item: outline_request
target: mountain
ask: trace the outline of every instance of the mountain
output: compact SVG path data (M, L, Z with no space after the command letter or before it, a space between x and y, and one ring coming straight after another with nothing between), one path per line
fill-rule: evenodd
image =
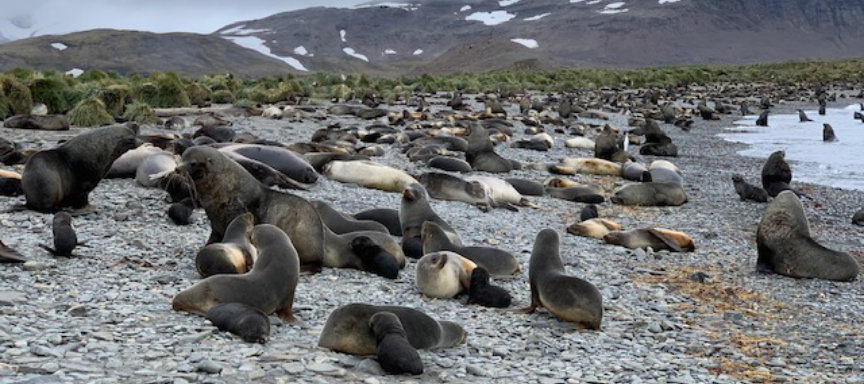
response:
M94 68L125 73L135 72L172 71L191 76L229 72L244 77L258 77L268 75L278 75L295 71L283 61L240 46L220 37L187 33L175 33L159 34L146 32L100 29L63 35L47 35L13 41L0 45L0 71L6 71L18 67L55 70L65 72L76 69L83 70Z
M296 70L390 74L432 72L481 71L518 67L547 69L581 67L623 68L699 64L740 64L809 59L834 59L864 56L864 30L856 23L864 17L864 0L647 0L635 1L601 0L416 0L396 2L375 2L352 8L312 8L276 14L262 19L238 22L219 29L213 35L254 45L266 52L291 62Z

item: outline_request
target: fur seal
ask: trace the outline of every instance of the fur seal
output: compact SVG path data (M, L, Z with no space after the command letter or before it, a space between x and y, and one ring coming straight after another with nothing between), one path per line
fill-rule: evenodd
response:
M135 180L138 185L148 188L157 188L161 183L161 178L166 176L174 171L177 166L177 158L173 153L165 151L161 151L146 157L136 169Z
M393 306L377 306L359 303L353 303L338 308L330 314L321 333L318 345L337 352L356 355L372 355L377 353L377 340L373 331L369 324L371 317L377 313L386 312L395 314L399 319L405 331L409 343L416 349L449 348L459 345L466 340L467 334L462 327L455 323L448 321L437 321L420 311L412 308Z
M560 174L569 175L580 174L599 175L620 176L622 172L622 168L621 164L597 158L565 158L557 165L550 168L550 172Z
M504 180L515 188L518 193L524 196L544 196L545 190L542 184L538 182L524 179L514 178L509 178Z
M742 201L751 200L757 202L768 202L768 195L766 191L745 181L742 175L738 174L734 174L732 177L734 188Z
M755 124L758 126L767 127L768 125L768 118L769 112L770 111L766 110L762 112L761 113L757 119Z
M429 297L446 299L454 297L470 288L470 275L477 266L474 262L453 252L444 251L425 254L418 262L416 270L416 283L421 293Z
M27 261L18 251L7 246L0 240L0 262L5 263L23 263Z
M622 227L618 224L610 220L597 218L593 218L577 223L572 224L566 229L568 233L578 236L598 239L602 239L608 234L613 231L621 231Z
M631 161L626 163L622 166L622 170L621 174L624 179L632 181L643 182L648 182L652 181L651 176L651 172L643 164Z
M590 139L583 137L577 137L575 138L569 139L565 141L565 146L568 148L585 149L589 150L596 149L596 142ZM597 156L595 151L595 157Z
M386 227L378 222L365 220L358 220L338 211L325 202L318 200L314 200L310 202L315 208L326 227L327 227L336 234L345 234L350 232L365 231L372 231L385 233L389 233Z
M615 192L611 199L613 203L621 205L634 206L680 206L687 202L688 198L682 186L674 183L662 183L648 182L650 183L629 184L622 187Z
M860 209L862 210L858 210L853 216L852 219L852 223L856 225L863 226L864 226L864 209Z
M56 256L64 256L68 257L72 256L72 252L79 243L77 237L72 221L72 217L68 212L60 211L55 214L52 221L53 244L53 248L48 247L43 245L42 247Z
M211 233L207 244L221 240L228 225L235 217L246 212L252 213L256 223L275 225L281 229L291 238L301 261L305 264L321 265L324 259L325 237L325 227L314 207L307 200L292 194L271 190L255 179L250 173L216 149L207 147L191 147L184 152L179 170L192 180L198 201L206 213L211 225Z
M617 162L625 162L629 156L618 144L618 135L607 126L596 136L594 143L594 154L595 158L608 161Z
M60 131L65 131L70 129L70 124L66 116L62 114L58 114L56 115L19 115L13 116L3 121L3 127L8 128L35 130Z
M377 359L383 370L391 374L401 374L406 373L416 375L423 374L423 366L422 361L417 351L408 340L406 332L398 316L390 312L378 312L371 316L369 323L376 340Z
M502 157L494 151L494 146L485 128L480 124L472 124L469 130L468 141L468 147L466 151L466 160L471 165L474 170L495 173L508 173L514 169L514 163L509 160Z
M589 329L600 330L603 312L602 297L598 289L591 283L579 278L567 275L559 253L559 246L560 240L556 231L547 228L541 231L536 238L529 264L529 281L531 292L531 303L525 312L532 313L539 307L543 307L560 319Z
M178 202L171 204L167 212L169 219L176 225L188 225L192 224L191 217L194 211L194 201L191 197L187 197Z
M832 142L837 141L834 131L831 125L827 123L823 123L823 141L826 142Z
M353 183L368 188L376 189L391 192L401 192L407 187L412 184L417 183L417 180L403 171L387 166L370 161L359 161L333 161L324 166L324 174L330 179L344 183Z
M649 229L638 229L626 231L619 231L611 232L602 237L607 244L619 245L631 249L641 248L646 249L650 246L654 251L665 250L672 252L691 252L695 250L695 246L691 238L682 232L659 228L651 228Z
M394 279L398 278L400 266L394 255L387 251L368 236L357 236L352 239L350 245L352 251L360 260L361 266L361 270L372 272L380 276L390 279Z
M226 229L221 243L215 243L204 246L197 254L195 260L196 270L203 279L213 275L222 274L243 274L250 270L258 256L258 249L250 243L249 238L251 232L254 228L254 216L250 213L244 213L233 219Z
M270 323L268 317L258 308L242 303L233 302L214 306L206 312L206 318L221 331L225 332L229 332L238 336L245 342L265 344L268 341L270 333Z
M478 266L472 271L468 292L469 296L467 304L475 303L484 307L505 308L511 305L512 299L509 293L503 288L491 285L489 281L490 279L489 273L482 267Z
M593 204L589 204L582 209L580 213L580 220L584 222L584 221L600 217L599 216L597 206Z
M603 189L601 187L594 185L583 185L579 186L562 188L547 187L546 192L549 196L564 200L578 202L582 203L597 204L604 202Z
M510 184L504 180L496 177L488 176L469 176L464 178L469 181L476 181L481 183L487 187L487 194L490 198L493 206L501 206L510 208L511 210L515 210L515 206L523 206L536 207L532 203L525 198Z
M134 149L128 151L114 161L105 177L108 178L132 178L136 176L137 169L144 160L150 156L155 154L162 153L163 150L148 143L145 143Z
M849 254L828 249L816 242L812 237L802 204L793 191L781 191L765 210L757 230L757 248L758 252L757 271L772 272L787 276L799 278L814 278L839 281L853 281L859 273L859 265Z
M54 149L38 152L28 159L22 177L22 186L26 200L26 207L41 212L52 212L65 207L84 208L89 205L89 194L107 173L114 161L127 151L141 144L135 132L126 126L113 126L88 131L73 138Z
M352 268L369 272L388 278L393 275L392 270L404 267L406 263L405 256L397 242L387 232L364 231L354 232L338 235L325 228L327 245L322 265L334 268ZM359 237L365 237L366 242L353 242Z
M402 230L399 215L399 211L397 210L386 208L375 208L359 212L353 215L354 218L358 220L371 221L377 222L385 226L391 235L396 236L402 236Z
M318 174L311 164L302 156L288 149L276 146L269 145L248 144L217 145L219 151L233 153L264 164L300 183L307 184L314 184L318 179Z
M678 149L672 142L671 138L660 128L658 123L654 120L649 118L643 128L646 137L646 141L640 149L640 154L647 155L677 157L678 153Z
M297 321L292 312L295 290L299 275L299 258L289 238L279 227L267 224L256 225L251 234L251 242L259 251L259 256L250 272L242 275L216 275L207 278L179 293L172 301L172 309L204 315L214 306L225 303L242 303L256 308L268 315L275 312L282 320L290 322Z
M461 247L462 243L460 238L453 228L437 215L432 209L429 203L429 197L424 187L419 182L411 185L403 191L399 213L399 218L403 235L402 240L402 248L405 256L413 258L419 258L423 256L422 231L422 224L427 221L431 221L437 224L444 230L451 242Z
M775 197L781 192L785 190L792 190L790 185L792 178L792 174L790 166L785 160L785 151L774 151L769 157L763 167L761 173L762 185L770 197Z
M511 275L519 272L520 266L516 256L511 253L495 248L489 247L475 246L463 247L457 246L451 242L446 233L437 223L428 221L423 223L422 228L423 254L427 254L442 251L448 251L456 253L470 260L479 266L481 266L489 273L493 275Z
M21 182L21 175L17 173L0 169L0 196L18 196L23 194L23 190Z
M663 160L659 160L652 162L648 168L651 176L649 181L660 183L669 183L681 185L683 186L684 180L680 173L680 169L670 162Z
M805 112L801 109L799 109L797 110L799 117L799 122L803 123L804 122L812 122L813 120L809 118Z
M424 174L419 177L419 181L424 187L431 198L440 200L455 201L459 201L474 205L484 211L488 211L493 206L493 202L491 198L487 193L489 188L484 184L478 181L469 181L453 175L439 172L430 172Z
M457 158L446 156L435 156L428 161L427 166L434 168L452 172L467 173L472 171L471 165L465 161Z

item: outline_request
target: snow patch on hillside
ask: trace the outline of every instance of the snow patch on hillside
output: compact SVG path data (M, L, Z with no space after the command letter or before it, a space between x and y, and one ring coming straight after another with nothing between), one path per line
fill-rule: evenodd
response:
M538 48L539 46L538 42L533 39L529 39L515 38L510 40L513 42L519 44L531 49Z
M308 71L308 69L298 60L292 57L284 57L276 55L271 52L270 48L266 46L264 40L254 36L225 36L225 38L240 46L257 51L267 56L281 60L294 68L301 71Z
M513 19L516 15L503 11L494 11L490 12L476 12L469 15L464 20L471 21L480 21L489 26L498 25Z
M354 49L349 47L345 47L344 49L343 47L343 52L350 56L357 58L366 62L370 62L367 56L357 53Z

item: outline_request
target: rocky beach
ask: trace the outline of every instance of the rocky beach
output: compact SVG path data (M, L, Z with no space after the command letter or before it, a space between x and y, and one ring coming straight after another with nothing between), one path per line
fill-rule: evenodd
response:
M864 299L864 281L834 282L756 273L756 229L766 204L739 201L730 177L737 172L756 185L764 160L737 155L744 146L715 137L741 116L723 115L719 121L696 120L688 133L670 124L660 125L679 147L679 157L670 159L682 170L689 201L681 207L626 207L606 202L599 206L600 217L613 219L627 229L661 227L686 232L697 246L693 253L634 251L565 233L565 228L577 221L584 205L544 196L529 198L538 208L520 207L518 212L498 208L486 213L466 203L432 200L433 209L459 233L467 245L490 245L515 253L523 267L520 275L492 280L513 294L514 305L504 310L465 304L465 296L447 300L423 297L414 283L416 261L411 260L395 282L358 270L325 268L321 273L301 275L293 311L302 321L286 325L273 315L270 341L263 345L246 343L230 333L220 333L203 317L171 310L171 297L200 280L193 264L197 250L204 245L211 230L205 213L197 209L191 226L176 227L167 218L163 190L142 188L130 179L103 180L89 197L97 213L73 218L79 239L86 242L74 258L55 258L38 246L51 243L51 215L27 211L8 212L25 199L0 197L0 240L32 260L22 265L0 263L0 383L234 383L425 382L460 383L735 383L739 382L864 383ZM419 351L426 369L421 376L386 376L374 358L345 355L317 347L318 337L329 314L339 306L354 302L415 307L435 318L457 322L468 332L467 342L455 348ZM569 273L593 283L602 293L605 312L601 331L580 331L543 310L528 315L517 310L529 304L528 262L537 232L551 227L561 234L561 255ZM823 245L849 253L861 263L864 252L864 228L851 224L852 214L864 206L864 193L792 181L794 186L812 198L803 201L814 238ZM314 131L332 124L367 126L370 122L351 117L326 115L326 104L313 113L327 119L275 120L253 117L234 118L235 130L282 142L308 141ZM349 214L374 207L399 209L400 195L335 182L322 177L310 190L295 192L306 199L320 199ZM541 152L499 146L495 149L505 157L527 163L543 163L567 157L592 157L594 151L566 148L563 141L572 136L547 130L556 141L551 151ZM0 128L0 136L32 148L47 149L87 128L60 133ZM373 160L417 174L432 170L424 165L409 162L396 146L385 146L386 154ZM607 195L626 182L621 177L576 175L570 179L603 186ZM552 177L548 172L524 169L506 175L539 181ZM626 128L627 117L608 112L611 126ZM152 126L143 126L142 133L177 133ZM442 108L446 98L429 99L434 110ZM516 122L513 140L523 137L524 126ZM518 115L518 105L506 104L509 115ZM781 105L771 111L793 110L802 106ZM603 124L607 121L582 119L583 123Z

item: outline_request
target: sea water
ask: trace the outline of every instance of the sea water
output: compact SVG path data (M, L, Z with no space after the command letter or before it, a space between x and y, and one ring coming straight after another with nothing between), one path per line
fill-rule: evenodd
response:
M738 153L742 155L766 159L772 153L778 150L784 150L792 168L794 180L848 189L864 191L864 122L853 118L855 112L861 112L861 106L857 104L842 109L827 109L825 116L820 116L816 110L804 110L812 122L799 122L798 114L769 115L767 127L758 127L754 124L758 116L745 116L719 136L728 141L749 144L749 148ZM831 125L837 138L836 142L823 142L823 122Z

